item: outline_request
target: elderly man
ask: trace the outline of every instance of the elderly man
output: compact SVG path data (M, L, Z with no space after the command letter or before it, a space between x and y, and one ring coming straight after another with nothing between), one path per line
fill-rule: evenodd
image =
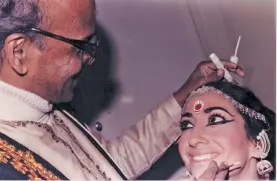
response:
M95 17L94 12L96 3L92 0L61 0L57 1L29 0L1 0L0 5L1 58L0 83L0 178L5 180L12 179L45 179L49 180L68 179L81 179L85 180L92 179L122 179L124 173L127 178L134 178L151 166L154 160L166 150L180 134L178 123L181 111L180 105L182 105L190 91L204 83L222 78L223 70L216 70L212 63L202 62L191 75L187 82L170 98L156 108L134 126L124 132L118 139L111 141L105 141L99 137L98 141L76 120L67 113L56 109L53 104L72 100L73 90L83 66L87 64L91 64L94 59L94 52L98 44L98 39L94 33ZM232 63L224 62L226 69L236 69L238 73L243 74L242 70ZM98 146L99 141L108 154L104 154ZM110 155L114 160L115 164L106 156ZM118 169L116 164L123 170Z

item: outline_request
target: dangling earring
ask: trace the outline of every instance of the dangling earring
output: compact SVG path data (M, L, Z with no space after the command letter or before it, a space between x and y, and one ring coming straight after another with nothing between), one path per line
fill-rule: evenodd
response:
M257 170L259 175L263 176L270 173L272 170L273 172L273 167L269 161L268 160L264 160L264 158L266 158L269 152L270 148L270 142L267 133L263 130L262 130L257 137L258 141L256 147L256 148L261 154L260 158L262 159L257 163Z

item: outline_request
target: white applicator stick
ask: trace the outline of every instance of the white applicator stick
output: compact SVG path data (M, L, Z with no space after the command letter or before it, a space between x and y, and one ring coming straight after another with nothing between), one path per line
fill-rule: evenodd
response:
M217 69L223 69L224 71L224 78L229 82L233 82L233 78L230 73L225 67L224 69L224 66L220 60L215 53L212 53L210 56L210 58L215 65Z
M236 64L238 64L238 59L237 55L238 49L240 44L241 36L239 36L236 47L235 52L233 56L231 56L230 61Z

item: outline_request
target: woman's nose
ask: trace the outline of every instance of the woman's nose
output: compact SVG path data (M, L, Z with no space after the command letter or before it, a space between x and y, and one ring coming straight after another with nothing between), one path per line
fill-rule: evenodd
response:
M191 133L188 141L189 146L193 147L197 147L200 144L206 144L208 143L208 139L206 139L205 134L205 133L204 129L194 128Z

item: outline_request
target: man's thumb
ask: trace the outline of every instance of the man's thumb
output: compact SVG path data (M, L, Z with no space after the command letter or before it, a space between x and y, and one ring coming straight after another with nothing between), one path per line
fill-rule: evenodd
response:
M218 80L222 80L224 76L224 70L222 69L218 69L216 73L217 75Z
M208 81L205 83L217 81L219 80L222 80L224 76L224 70L222 69L218 69L217 72L213 72L213 73L206 77L206 81Z
M215 161L211 161L210 165L209 166L204 172L197 180L214 180L216 175L218 171L218 166L216 162Z

